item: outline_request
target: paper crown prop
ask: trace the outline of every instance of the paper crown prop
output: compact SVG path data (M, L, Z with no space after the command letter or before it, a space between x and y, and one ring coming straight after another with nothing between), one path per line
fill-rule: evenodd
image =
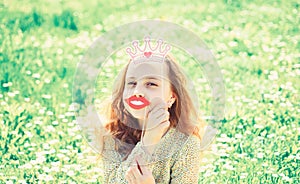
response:
M132 61L156 61L160 62L164 61L165 56L166 56L171 49L171 46L168 44L164 44L163 40L159 39L157 42L156 46L151 46L151 41L150 37L145 37L144 40L145 43L143 47L140 46L138 40L135 40L132 42L133 50L132 47L128 47L127 46L126 51L131 58ZM163 49L163 45L165 45L164 47Z

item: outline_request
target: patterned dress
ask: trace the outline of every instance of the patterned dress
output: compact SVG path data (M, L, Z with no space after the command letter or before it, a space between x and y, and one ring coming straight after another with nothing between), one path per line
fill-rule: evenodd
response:
M110 136L104 137L104 148L101 157L103 164L104 172L103 183L108 184L126 184L125 174L132 163L134 163L135 156L138 155L146 162L149 169L151 170L157 184L194 184L198 183L198 179L200 164L200 139L194 135L186 135L173 128L171 128L162 138L155 148L153 154L149 155L140 142L137 143L128 157L124 162L119 154L115 149L115 140Z

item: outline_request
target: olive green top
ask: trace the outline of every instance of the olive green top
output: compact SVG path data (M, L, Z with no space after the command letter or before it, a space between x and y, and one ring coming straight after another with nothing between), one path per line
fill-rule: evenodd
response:
M200 164L200 139L194 135L186 135L173 128L171 128L162 138L155 148L153 154L149 155L140 142L137 143L128 157L124 162L119 154L115 149L115 140L110 136L104 137L104 147L101 158L103 162L104 174L103 183L108 184L121 184L126 183L125 174L130 166L134 161L136 155L140 155L147 164L148 168L151 170L157 184L193 184L198 183L198 179Z

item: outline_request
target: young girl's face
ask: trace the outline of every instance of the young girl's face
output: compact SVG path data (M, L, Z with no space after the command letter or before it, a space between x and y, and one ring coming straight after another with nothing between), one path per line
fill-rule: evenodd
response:
M145 119L148 112L149 108L148 108L154 98L160 98L166 103L172 97L171 85L169 81L167 64L163 62L145 61L144 62L138 63L131 62L128 67L126 74L125 80L125 84L123 94L123 102L126 109L129 113L136 118L141 120Z

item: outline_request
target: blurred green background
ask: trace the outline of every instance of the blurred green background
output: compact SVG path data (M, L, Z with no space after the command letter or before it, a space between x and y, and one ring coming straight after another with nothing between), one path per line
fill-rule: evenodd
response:
M201 166L199 183L299 183L300 152L299 147L299 116L300 36L299 32L300 18L300 4L297 0L277 1L266 0L246 1L235 0L199 1L190 2L177 0L169 1L81 1L35 0L13 1L5 0L0 2L0 90L0 183L100 183L102 169L96 159L96 155L84 140L76 123L72 104L72 83L76 66L93 41L104 33L117 26L139 20L152 19L166 20L180 25L196 33L208 46L213 52L222 71L226 89L226 107L225 118L215 140L210 149L205 152ZM203 104L203 111L208 111L209 107ZM107 71L116 73L117 69Z

